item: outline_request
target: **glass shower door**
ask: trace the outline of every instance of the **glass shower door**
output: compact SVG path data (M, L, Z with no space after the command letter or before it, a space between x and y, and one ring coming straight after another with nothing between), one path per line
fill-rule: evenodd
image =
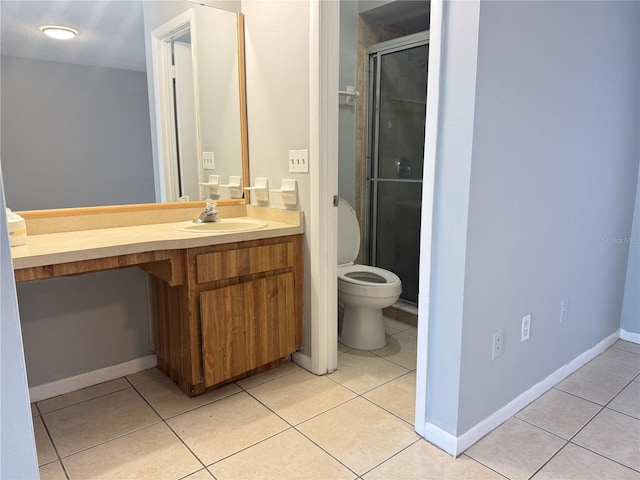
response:
M425 40L420 44L410 44L376 52L370 55L370 111L368 199L368 263L392 271L400 277L404 288L400 298L416 305L418 294L419 253L426 102L428 44Z

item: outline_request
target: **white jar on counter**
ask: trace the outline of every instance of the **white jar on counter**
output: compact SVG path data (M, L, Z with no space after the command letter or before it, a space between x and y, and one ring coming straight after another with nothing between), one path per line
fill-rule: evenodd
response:
M23 245L27 244L27 236L26 223L23 217L13 212L8 208L6 210L7 221L10 243L11 247Z

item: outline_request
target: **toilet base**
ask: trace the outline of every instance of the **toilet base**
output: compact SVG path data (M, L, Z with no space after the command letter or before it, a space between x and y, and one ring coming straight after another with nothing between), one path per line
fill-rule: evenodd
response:
M351 348L362 350L373 350L381 348L386 345L386 339L382 313L382 309L378 308L364 308L347 305L345 307L340 338L340 342Z

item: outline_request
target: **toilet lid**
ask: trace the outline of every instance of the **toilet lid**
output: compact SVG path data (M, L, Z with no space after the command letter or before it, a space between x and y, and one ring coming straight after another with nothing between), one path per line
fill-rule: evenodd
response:
M340 265L349 263L355 261L360 248L360 230L355 212L351 206L344 199L340 198L338 206L338 264Z

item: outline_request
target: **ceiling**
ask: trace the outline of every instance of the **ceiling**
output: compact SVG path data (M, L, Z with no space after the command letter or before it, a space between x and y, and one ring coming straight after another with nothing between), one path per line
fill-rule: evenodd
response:
M0 0L0 48L2 54L20 57L85 65L91 65L141 71L146 71L142 1L122 0L99 0L81 1L51 0L38 1L28 0ZM68 26L80 32L74 39L65 41L54 40L41 33L38 26L51 24Z

